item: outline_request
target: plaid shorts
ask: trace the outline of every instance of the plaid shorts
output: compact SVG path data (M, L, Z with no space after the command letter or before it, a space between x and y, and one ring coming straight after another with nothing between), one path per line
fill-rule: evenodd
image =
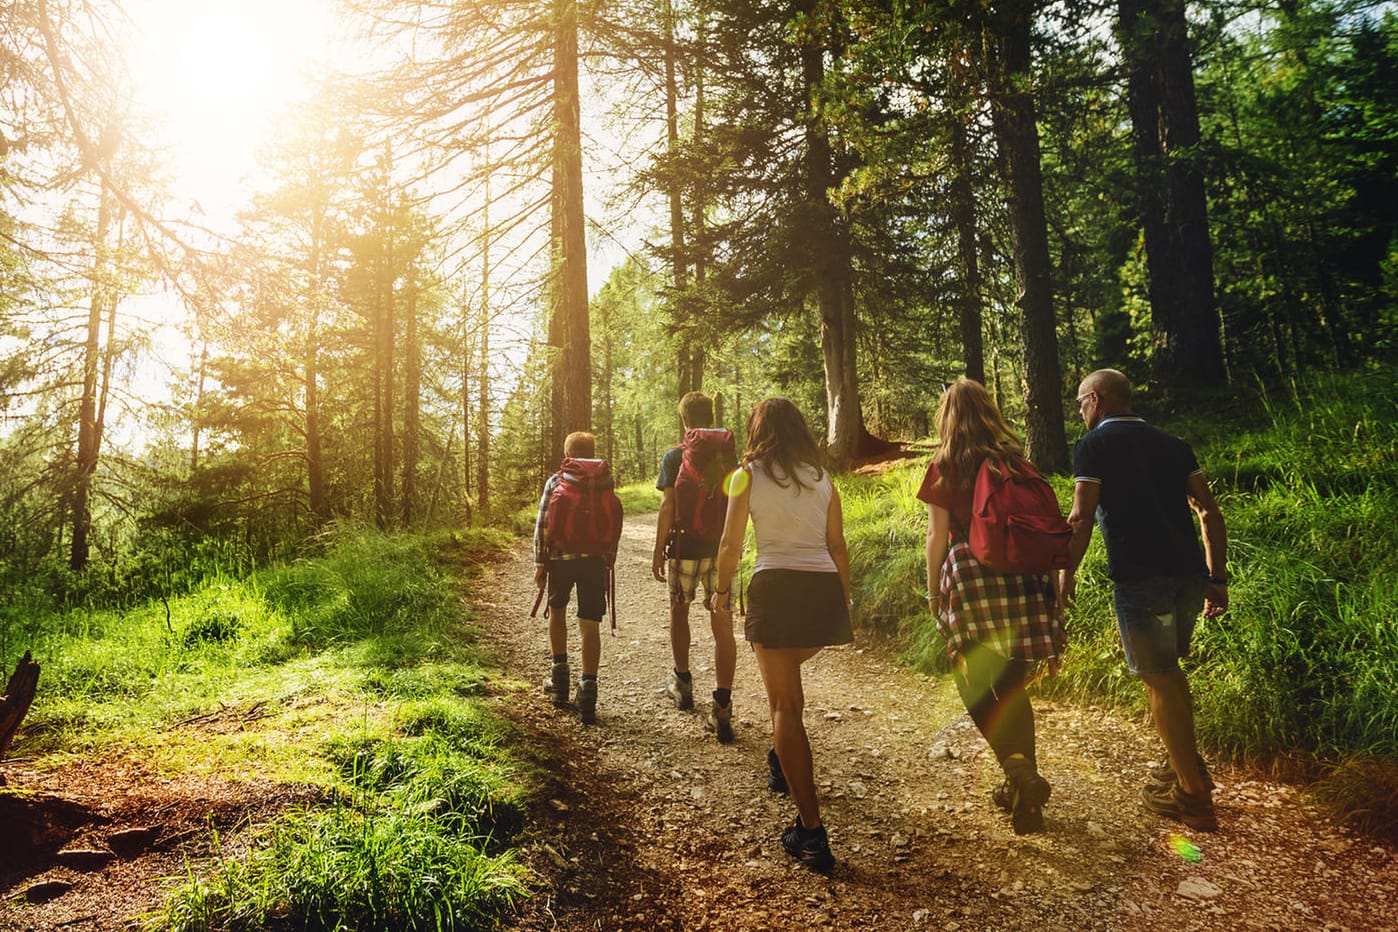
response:
M669 559L667 569L667 579L671 604L688 604L694 602L698 583L702 579L705 591L704 607L709 608L712 595L716 585L717 559L712 557L699 559Z
M1068 638L1055 613L1055 594L1050 574L1001 574L987 568L973 556L966 541L952 543L943 563L938 598L938 630L947 639L949 655L964 655L974 644L982 644L1009 658L1026 661L1044 660L1062 654Z

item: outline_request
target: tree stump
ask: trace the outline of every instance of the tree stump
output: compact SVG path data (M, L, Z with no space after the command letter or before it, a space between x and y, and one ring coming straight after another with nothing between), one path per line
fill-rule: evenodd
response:
M14 736L31 705L36 692L40 669L40 665L32 660L31 653L27 650L8 682L5 693L0 699L0 762L4 758Z

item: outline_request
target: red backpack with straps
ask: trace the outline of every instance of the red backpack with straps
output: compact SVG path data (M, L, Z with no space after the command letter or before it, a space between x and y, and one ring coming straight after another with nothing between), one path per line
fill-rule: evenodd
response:
M565 457L560 466L559 477L546 507L546 532L549 549L568 554L588 554L606 556L609 562L614 558L621 532L622 509L607 462L601 459L584 459Z
M1009 574L1036 574L1066 568L1072 531L1064 518L1053 489L1026 458L1018 457L1011 461L987 457L979 467L974 485L972 516L967 536L971 552L978 560L994 571Z
M615 490L612 476L606 460L565 457L560 466L557 481L547 503L545 513L546 542L550 550L568 554L587 554L604 557L607 569L607 590L613 635L616 627L614 563L622 528L623 509ZM541 588L530 617L536 615L544 594Z
M726 515L727 499L723 481L736 465L735 437L732 431L725 428L691 428L686 431L682 445L681 465L675 481L675 505L674 526L676 531L708 543L717 542L721 537Z

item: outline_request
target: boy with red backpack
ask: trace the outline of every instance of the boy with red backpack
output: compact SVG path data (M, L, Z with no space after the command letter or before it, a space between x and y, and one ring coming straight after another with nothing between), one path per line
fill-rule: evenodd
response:
M534 535L535 583L542 597L547 586L547 617L552 666L543 688L558 708L569 708L570 674L567 649L567 605L576 586L581 649L581 671L574 704L584 725L596 721L597 681L600 658L600 624L612 591L613 567L622 524L622 510L606 460L595 458L595 437L589 432L573 432L566 437L561 467L544 485Z
M651 569L656 580L667 582L670 600L669 628L674 667L667 677L666 693L679 709L693 709L692 677L689 667L690 632L689 612L701 579L705 590L704 608L709 611L715 646L715 685L713 703L704 723L721 744L733 741L731 692L736 662L736 646L730 617L722 619L714 612L713 597L716 592L716 557L727 509L724 480L736 465L735 441L731 430L713 427L713 400L708 395L696 391L685 394L678 405L685 432L684 442L664 454L656 487L663 492Z

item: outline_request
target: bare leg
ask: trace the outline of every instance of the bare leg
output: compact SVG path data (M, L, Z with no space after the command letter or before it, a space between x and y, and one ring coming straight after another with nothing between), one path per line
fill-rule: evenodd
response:
M1178 668L1166 673L1140 674L1148 696L1152 715L1182 789L1192 796L1208 798L1210 794L1206 788L1198 760L1191 692L1184 672Z
M717 688L732 689L736 665L737 648L731 620L723 621L715 614L711 613L711 627L715 644L715 684Z
M567 606L560 608L550 608L548 619L548 635L552 655L567 655Z
M578 618L581 644L581 674L592 676L598 673L600 662L600 621Z
M768 697L776 752L803 826L810 829L821 825L817 794L814 782L812 754L803 719L804 697L800 674L800 664L817 653L821 648L767 649L754 644L755 655Z
M674 668L679 673L688 672L691 637L689 620L690 604L683 601L671 602L669 632Z

